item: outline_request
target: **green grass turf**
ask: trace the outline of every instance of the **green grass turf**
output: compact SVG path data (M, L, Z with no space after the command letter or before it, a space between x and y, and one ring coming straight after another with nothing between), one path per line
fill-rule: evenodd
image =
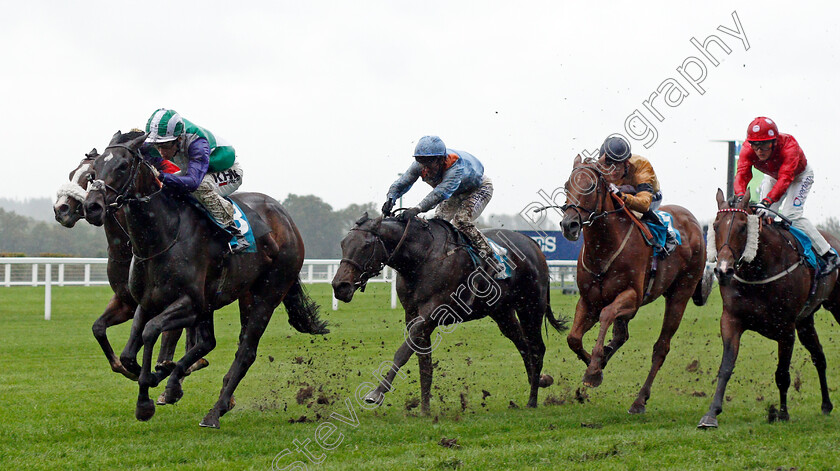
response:
M422 417L408 405L420 396L416 359L406 366L407 379L398 379L383 406L375 411L362 410L354 398L356 387L372 380L374 368L391 357L403 338L403 311L389 309L389 286L373 285L336 311L329 310L329 286L319 285L308 288L331 323L332 333L324 337L303 336L289 328L284 310L279 308L260 345L258 359L236 391L237 407L221 419L221 430L199 428L198 423L215 401L236 347L238 311L229 306L216 314L217 348L207 356L211 366L185 379L185 397L176 405L159 407L153 420L143 423L134 419L137 384L111 372L89 328L110 297L108 288L54 287L52 321L43 321L43 288L0 288L0 463L4 469L269 469L279 452L293 451L276 463L279 469L304 469L296 459L313 469L675 469L840 469L840 420L821 415L818 381L805 348L796 345L791 371L794 382L789 393L790 423L767 423L767 408L779 401L775 385L776 343L747 332L717 430L701 431L694 428L710 404L721 353L718 324L722 304L716 291L705 308L690 304L665 365L656 380L646 414L633 417L626 412L648 372L651 351L661 323L662 300L643 308L630 325L630 339L609 363L602 387L584 390L588 398L575 400L585 366L567 348L565 336L549 330L544 372L553 375L556 384L541 391L539 409L510 408L526 404L528 389L520 355L489 318L464 324L445 336L437 349L431 417ZM840 328L827 312L819 312L816 321L828 359L831 391L840 383ZM552 292L554 312L571 316L576 298ZM108 330L116 351L121 350L129 332L127 324ZM358 422L354 428L330 415L350 416L345 399L350 399ZM327 451L314 442L316 433L326 434L332 424L336 431L321 443L341 443ZM316 465L294 448L305 440ZM441 439L457 439L457 448L440 446ZM595 329L585 339L588 349L594 342Z

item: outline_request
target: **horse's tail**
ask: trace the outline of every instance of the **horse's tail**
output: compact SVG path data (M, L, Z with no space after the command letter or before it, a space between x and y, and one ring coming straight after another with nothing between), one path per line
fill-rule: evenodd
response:
M555 318L552 311L550 303L550 288L548 288L546 296L546 309L545 318L548 324L550 324L557 332L561 333L569 329L568 323L568 319L562 315L560 319ZM548 330L546 326L546 331Z
M299 332L313 334L326 334L330 332L327 326L328 322L319 318L319 306L308 295L303 288L299 277L290 288L283 301L289 317L289 324Z
M696 306L701 306L705 305L713 287L714 281L714 275L713 270L709 267L705 267L700 281L697 285L693 294L692 299Z

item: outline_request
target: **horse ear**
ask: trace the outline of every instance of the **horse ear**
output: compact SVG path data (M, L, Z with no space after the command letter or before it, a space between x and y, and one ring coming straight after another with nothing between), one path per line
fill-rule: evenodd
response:
M738 203L737 206L742 209L746 210L749 206L750 200L750 196L751 196L749 192L747 192L741 199Z
M122 135L121 131L118 130L113 136L110 142L109 141L109 146L117 143Z
M370 219L366 210L361 217L355 222L355 225L359 226Z
M582 163L582 158L580 154L576 154L578 155L575 157L574 164L576 166Z
M144 133L139 136L125 144L133 149L139 148L145 141L148 134Z
M718 205L718 209L723 209L724 205L726 204L725 197L722 190L718 188L716 196L717 203Z
M88 153L84 155L88 159L94 159L99 155L97 150L98 149L94 148Z

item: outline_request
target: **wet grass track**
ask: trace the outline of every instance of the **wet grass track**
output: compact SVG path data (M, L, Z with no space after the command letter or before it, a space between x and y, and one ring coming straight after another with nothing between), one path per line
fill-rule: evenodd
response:
M767 423L767 409L778 401L774 378L777 344L747 332L717 430L701 431L694 428L709 405L721 352L718 328L720 301L716 290L705 308L690 304L643 417L626 414L648 370L651 350L660 326L662 301L646 306L630 324L630 339L609 363L602 387L578 391L585 366L566 347L565 336L549 330L544 372L554 376L555 385L542 390L538 410L514 407L526 403L528 390L521 358L489 319L468 323L445 335L437 351L431 417L418 417L419 382L416 359L408 362L406 379L398 379L382 408L364 411L354 399L357 386L373 380L373 369L390 358L402 339L403 311L389 309L388 286L374 284L337 312L330 311L328 285L309 286L333 332L323 338L294 333L279 308L261 343L257 361L236 391L237 407L222 418L220 431L200 428L198 422L215 401L236 347L238 312L233 306L218 312L216 319L217 348L207 356L211 366L185 379L185 396L177 405L160 407L149 423L134 420L137 385L111 372L89 328L111 294L107 288L53 288L53 321L43 321L43 288L0 288L0 462L4 469L269 469L278 453L291 452L274 463L280 468L303 469L296 460L313 469L831 469L840 467L840 418L821 416L817 376L805 349L797 344L792 364L793 383L789 395L790 423ZM816 321L829 364L829 380L835 404L840 404L840 327L823 311ZM552 293L554 312L571 316L576 298ZM128 324L108 331L116 350L121 350L128 335ZM594 341L594 330L585 338L588 348Z

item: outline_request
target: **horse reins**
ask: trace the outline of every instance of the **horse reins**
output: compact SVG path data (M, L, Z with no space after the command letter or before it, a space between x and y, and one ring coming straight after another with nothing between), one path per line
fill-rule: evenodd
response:
M755 285L766 284L775 281L784 277L791 273L802 264L801 255L798 261L783 271L767 278L759 280L746 280L737 275L737 273L733 274L733 278L740 283L750 285ZM734 251L729 244L735 215L737 213L743 213L749 217L750 213L743 209L737 208L718 209L718 213L731 213L732 217L729 226L726 239L723 245L717 250L719 254L721 249L728 246L730 251L734 256ZM743 252L736 263L736 271L743 263L744 253ZM791 243L789 239L783 235L785 242L798 254L798 250Z
M350 230L366 232L372 234L383 250L387 257L385 261L380 263L378 267L367 268L375 256L377 246L374 247L364 265L360 264L354 260L347 258L342 258L339 262L346 262L361 272L359 281L354 282L354 287L364 292L369 279L381 273L385 266L389 265L404 243L408 234L408 228L413 220L409 220L406 225L402 235L394 250L389 254L388 250L379 233L373 230L363 229L355 227Z
M145 165L152 169L150 164L143 159L139 150L124 144L114 144L106 147L105 150L113 148L122 148L128 150L134 158L133 158L129 176L122 186L120 191L107 184L101 179L93 179L91 174L87 175L90 182L88 191L100 191L104 189L111 191L117 195L113 203L108 204L106 214L112 213L123 206L127 203L132 201L147 202L153 197L162 192L162 186L152 193L141 197L130 197L128 194L132 184L136 179L141 165ZM162 250L150 256L146 257L141 256L134 251L134 247L132 245L132 255L139 262L147 261L169 251L179 240L181 230L180 217L180 213L177 213L178 217L177 227L178 231L170 244ZM117 224L124 233L128 235L127 231L117 219L111 214Z

